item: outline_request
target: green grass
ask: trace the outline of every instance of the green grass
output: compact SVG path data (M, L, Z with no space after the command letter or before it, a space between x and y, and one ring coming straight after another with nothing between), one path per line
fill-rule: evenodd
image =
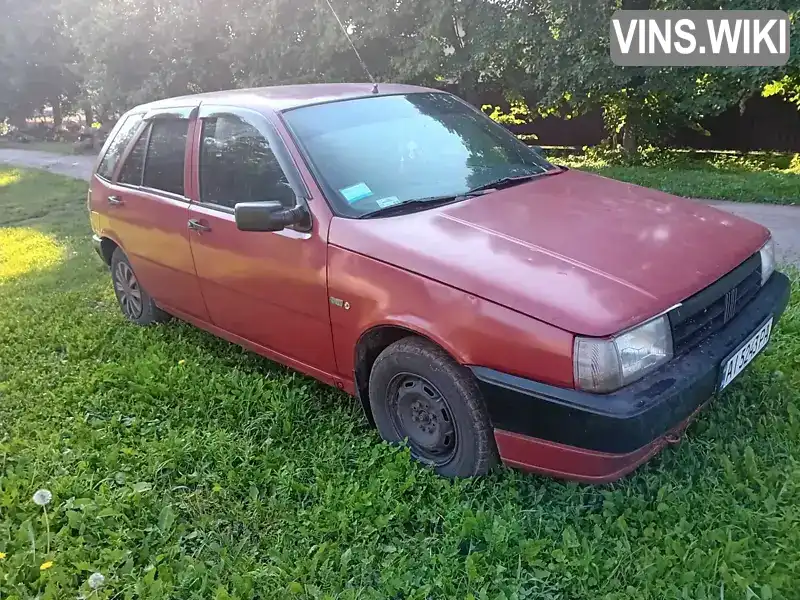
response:
M75 154L73 144L69 142L47 141L37 141L26 143L0 140L0 149L5 149L3 148L41 151L69 155ZM91 150L86 153L93 153Z
M0 169L0 553L0 599L89 597L88 576L97 570L107 578L97 598L252 599L295 598L378 599L706 599L798 598L800 557L800 295L796 294L767 352L688 430L687 439L618 484L594 487L554 481L501 468L483 479L452 482L440 479L409 460L407 452L382 444L351 398L179 322L143 329L124 322L117 309L107 274L89 246L84 184L45 173ZM54 493L48 512L50 551L43 512L30 498L41 487Z
M736 201L784 204L800 204L800 158L790 154L759 152L750 153L661 150L646 152L638 165L623 165L618 155L594 151L581 154L571 154L562 150L556 150L551 154L553 161L575 168L583 169L609 177L687 197Z

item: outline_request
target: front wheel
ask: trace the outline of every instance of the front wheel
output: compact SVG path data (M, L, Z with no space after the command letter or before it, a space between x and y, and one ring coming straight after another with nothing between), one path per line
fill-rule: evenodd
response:
M433 468L440 475L450 477L466 477L486 474L496 462L497 453L489 418L481 394L471 372L456 362L442 349L428 341L417 337L408 337L398 341L388 347L380 354L372 368L369 384L369 393L372 412L379 432L386 441L397 443L407 439L413 458Z

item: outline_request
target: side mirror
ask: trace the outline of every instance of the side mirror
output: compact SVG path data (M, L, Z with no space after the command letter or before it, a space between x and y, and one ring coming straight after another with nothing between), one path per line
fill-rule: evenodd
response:
M307 210L302 206L296 206L287 210L279 201L267 201L263 202L243 202L235 205L235 222L239 230L246 231L271 232L280 231L289 226L307 223L309 220Z

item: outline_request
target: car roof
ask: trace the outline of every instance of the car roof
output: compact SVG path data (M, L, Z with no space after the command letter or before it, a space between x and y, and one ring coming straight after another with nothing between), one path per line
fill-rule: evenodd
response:
M266 109L278 112L309 105L357 98L440 91L422 87L400 84L378 84L378 93L373 95L373 83L327 83L325 84L305 84L229 90L189 95L161 100L139 106L137 109L153 110L174 108L197 102L230 105L247 108Z

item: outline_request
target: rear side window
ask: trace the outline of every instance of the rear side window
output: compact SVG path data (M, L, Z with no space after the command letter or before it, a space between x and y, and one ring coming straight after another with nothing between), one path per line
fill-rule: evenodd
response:
M117 131L104 156L97 170L97 174L106 179L111 180L116 167L126 147L133 137L142 118L141 114L127 116Z
M142 185L142 179L144 167L145 153L149 133L149 129L145 129L140 136L129 153L120 171L118 179L119 183L121 183L138 186Z
M188 119L170 118L168 119L157 119L153 121L149 138L149 144L145 161L143 183L145 187L184 196L184 169L186 142L188 129Z
M278 201L288 208L296 204L295 195L273 152L266 137L253 125L236 115L227 113L203 119L203 123L199 170L201 202L231 208L240 202Z

